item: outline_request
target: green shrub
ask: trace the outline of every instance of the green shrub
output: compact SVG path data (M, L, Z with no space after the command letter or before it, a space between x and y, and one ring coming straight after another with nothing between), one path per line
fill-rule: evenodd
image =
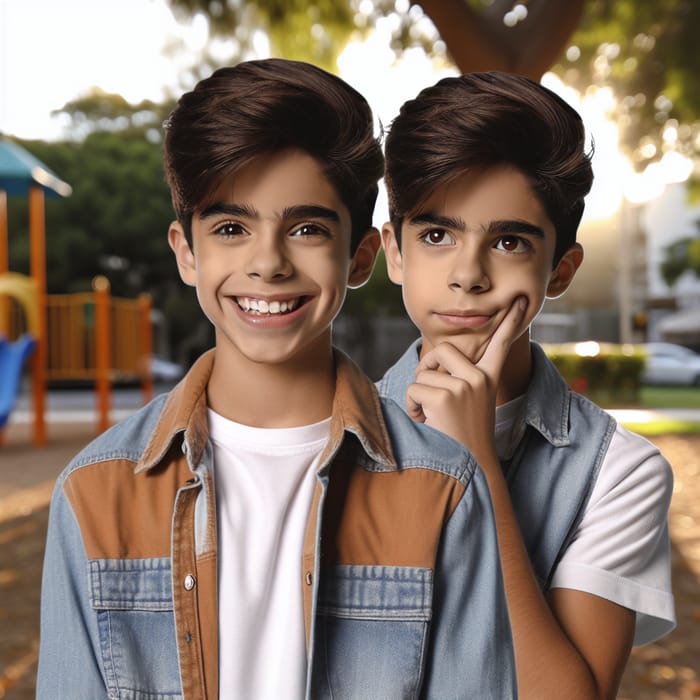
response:
M603 406L616 406L638 404L641 385L641 378L646 362L646 356L644 350L638 346L596 343L590 341L586 343L554 344L543 345L544 349L565 380L573 390L585 395Z

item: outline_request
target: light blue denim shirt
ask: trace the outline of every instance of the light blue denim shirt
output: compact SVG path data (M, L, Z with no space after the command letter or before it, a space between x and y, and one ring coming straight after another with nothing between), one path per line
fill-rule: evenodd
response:
M378 397L372 383L339 353L330 442L323 454L302 559L307 630L307 698L399 700L406 698L509 700L517 697L513 651L490 498L485 480L467 451L450 438L413 422L395 402ZM211 355L202 357L179 386L98 438L74 459L58 480L51 504L42 588L41 635L37 696L40 700L166 700L218 698L216 512L212 484L213 461L206 423L206 384L211 367Z

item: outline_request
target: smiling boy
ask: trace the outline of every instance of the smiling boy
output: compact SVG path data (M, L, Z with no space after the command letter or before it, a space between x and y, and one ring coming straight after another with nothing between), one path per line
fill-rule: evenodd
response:
M305 63L272 59L220 69L183 96L165 126L165 166L177 218L168 233L182 280L195 288L202 309L215 328L215 348L201 357L171 394L162 396L88 446L60 476L52 501L43 580L38 698L251 698L512 698L516 692L513 651L488 486L470 454L453 439L413 422L395 403L379 399L374 385L331 342L331 326L349 287L364 284L372 270L380 241L370 222L384 162L367 102L342 80Z
M540 347L530 341L528 328L547 298L564 294L584 257L576 234L593 176L579 115L554 93L527 78L494 72L444 79L405 104L391 126L385 149L390 218L382 233L390 279L402 285L405 307L422 335L379 383L380 392L401 404L414 419L444 431L470 448L485 473L492 495L514 639L520 698L614 698L631 647L660 637L674 627L667 514L672 488L671 467L650 443L624 429L590 401L570 391Z

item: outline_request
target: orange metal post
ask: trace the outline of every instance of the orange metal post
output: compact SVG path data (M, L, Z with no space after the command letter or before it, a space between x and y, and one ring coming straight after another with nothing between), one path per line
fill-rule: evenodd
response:
M153 348L151 313L152 303L150 295L142 293L139 297L140 324L142 367L142 394L144 404L148 403L153 397L153 380L150 360Z
M99 433L104 432L109 426L110 395L111 335L110 310L110 284L107 278L103 276L98 276L93 279L92 285L94 290L95 310L96 398L98 413L98 421L97 428Z
M44 194L41 187L32 184L29 190L29 223L30 245L30 275L36 282L37 288L39 327L39 335L32 362L33 372L34 439L36 446L44 446L46 442L45 407L47 356L46 285L46 255Z

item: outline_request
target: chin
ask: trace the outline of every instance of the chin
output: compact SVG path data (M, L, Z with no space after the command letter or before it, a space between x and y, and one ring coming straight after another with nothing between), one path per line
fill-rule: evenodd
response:
M489 337L470 335L465 335L442 336L428 342L428 347L432 348L442 343L447 343L453 346L463 354L468 359L473 363L477 363L481 358L488 343Z

